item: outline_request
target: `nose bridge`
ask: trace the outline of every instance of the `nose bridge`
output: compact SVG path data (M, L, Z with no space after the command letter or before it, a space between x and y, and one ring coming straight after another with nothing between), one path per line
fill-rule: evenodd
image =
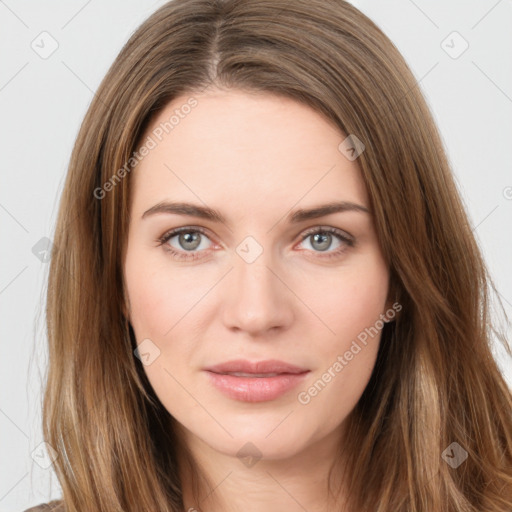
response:
M228 327L234 327L254 333L286 325L292 317L290 299L286 287L280 279L275 275L279 273L274 267L271 250L267 251L251 237L247 237L236 249L237 254L232 255L234 268L231 274L229 294L229 299L225 301L224 319Z

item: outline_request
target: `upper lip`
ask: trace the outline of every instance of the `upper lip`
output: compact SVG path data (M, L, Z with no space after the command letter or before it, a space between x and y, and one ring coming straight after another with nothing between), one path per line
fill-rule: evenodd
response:
M246 360L232 360L205 368L205 370L217 373L223 373L234 372L259 374L274 373L300 374L309 371L309 370L278 360L266 360L253 362Z

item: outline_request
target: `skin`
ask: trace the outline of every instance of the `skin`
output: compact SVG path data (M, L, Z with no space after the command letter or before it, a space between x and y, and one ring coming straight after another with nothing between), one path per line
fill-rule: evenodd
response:
M367 385L376 361L380 332L307 404L299 403L297 395L314 384L350 347L362 330L373 325L391 305L387 300L389 275L369 212L342 211L295 225L285 220L293 211L344 199L370 208L367 193L356 161L351 161L337 149L346 136L319 113L290 99L240 91L211 89L193 96L199 102L133 170L129 233L124 268L129 318L139 344L148 337L161 354L143 369L161 402L180 424L186 444L217 488L202 490L200 504L192 499L189 476L183 468L186 510L231 511L323 511L336 509L325 491L329 467L336 466L335 475L342 475L343 461L335 455L347 416L353 409ZM274 400L254 403L230 399L211 385L203 367L238 358L254 361L277 359L311 370L304 384ZM227 218L228 225L194 217L163 213L141 217L145 211L163 200L190 202L218 210ZM175 260L164 245L189 255L178 234L161 246L157 240L169 230L185 226L205 228L196 260ZM352 248L332 235L331 244L324 252L311 236L302 241L306 230L333 226L356 239ZM263 251L253 263L246 262L235 250L248 235L255 239ZM185 94L169 103L150 124L146 136L191 98ZM262 458L249 468L236 454L248 441L258 448ZM322 256L344 246L346 250L331 259Z

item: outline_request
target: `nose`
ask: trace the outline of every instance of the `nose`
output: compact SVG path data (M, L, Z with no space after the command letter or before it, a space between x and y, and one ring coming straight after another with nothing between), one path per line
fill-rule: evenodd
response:
M227 279L226 288L221 292L226 294L223 303L223 322L228 329L233 330L244 331L253 336L266 334L271 331L285 330L293 322L293 294L285 281L265 253L264 251L255 262L249 263L235 255L234 262L234 267Z

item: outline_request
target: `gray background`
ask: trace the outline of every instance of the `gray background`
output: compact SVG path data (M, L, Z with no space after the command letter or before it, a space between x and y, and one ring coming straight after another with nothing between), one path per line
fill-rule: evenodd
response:
M163 3L131 0L92 0L47 2L0 0L0 37L3 50L0 59L1 154L0 225L2 239L0 275L1 338L0 385L0 512L13 512L60 496L60 488L51 468L42 468L50 462L41 447L40 407L41 387L47 360L44 326L44 294L48 268L44 255L36 257L33 247L44 251L44 237L51 239L60 195L72 146L82 119L98 85L124 43L140 23ZM376 22L398 47L414 72L438 123L457 181L477 237L508 314L512 316L512 237L511 233L512 207L511 137L512 133L512 31L512 2L508 0L426 0L358 1L354 4ZM503 352L496 350L496 357L508 381L512 387L512 365ZM56 43L58 48L50 55L46 55Z

